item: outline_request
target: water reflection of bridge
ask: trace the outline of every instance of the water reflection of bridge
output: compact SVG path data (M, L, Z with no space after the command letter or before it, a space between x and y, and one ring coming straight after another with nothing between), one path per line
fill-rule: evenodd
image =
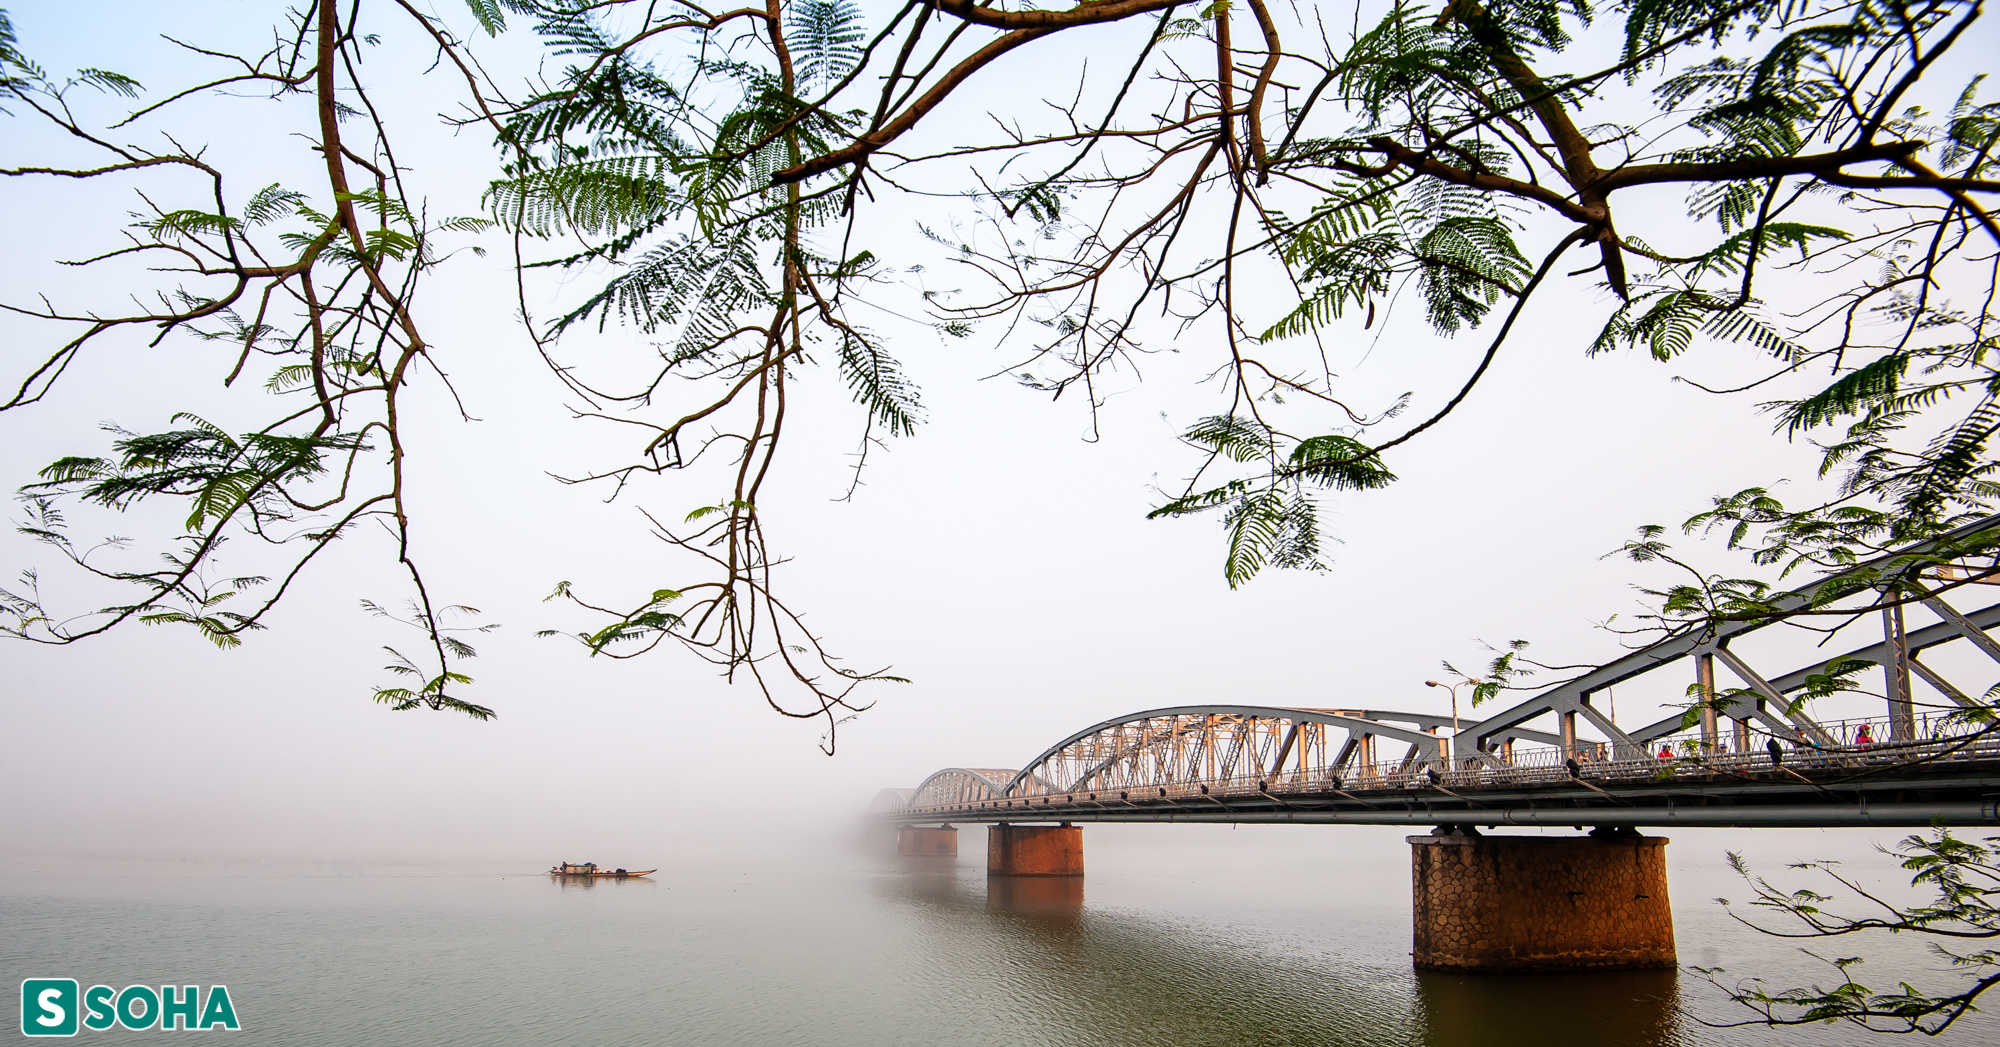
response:
M1431 838L1413 837L1420 965L1479 968L1476 943L1547 934L1549 921L1583 927L1631 966L1673 961L1662 839L1639 837L1637 826L1810 827L2000 825L2000 731L1983 696L2000 660L2000 603L1962 611L1965 594L2000 581L1994 556L1947 556L1948 547L1928 546L1872 561L1769 601L1779 613L1666 639L1474 721L1408 711L1235 703L1193 704L1148 710L1094 724L1058 742L1019 769L945 768L910 790L884 790L873 816L906 827L901 848L909 853L956 853L953 823L990 822L989 870L997 875L1081 874L1081 822L1121 821L1399 824L1434 827ZM1837 654L1773 672L1731 644L1809 610ZM1592 699L1618 685L1665 675L1691 707L1638 729L1622 729ZM1854 692L1853 671L1868 664L1880 669L1882 715L1835 720L1814 718L1810 696ZM1503 826L1594 826L1589 838L1527 843L1480 833ZM1950 674L1927 652L1952 647L1976 653ZM1665 939L1635 950L1628 938L1638 926L1660 926ZM1600 896L1599 911L1579 916L1577 898ZM1958 538L2000 527L1996 517L1959 532ZM1524 953L1502 966L1542 963ZM1437 947L1426 959L1426 921ZM1935 620L1911 629L1912 612Z
M1672 969L1581 972L1497 979L1401 968L1399 958L1376 954L1354 940L1380 940L1373 898L1357 897L1342 905L1311 897L1300 911L1288 908L1280 932L1259 934L1257 917L1234 911L1222 918L1230 933L1207 937L1194 927L1219 918L1195 897L1159 916L1129 905L1087 911L1081 877L969 877L951 861L937 857L908 857L881 882L884 893L924 911L924 925L940 930L936 953L922 958L926 967L972 966L987 989L1009 1000L1033 1000L1031 1023L1016 1028L1019 1038L1062 1043L1285 1044L1340 1044L1344 1047L1527 1047L1555 1041L1643 1046L1684 1043L1688 1014L1703 1012L1697 985L1681 981ZM1265 898L1312 890L1315 878L1291 871L1259 880ZM1344 948L1331 952L1300 946L1299 932L1346 935Z

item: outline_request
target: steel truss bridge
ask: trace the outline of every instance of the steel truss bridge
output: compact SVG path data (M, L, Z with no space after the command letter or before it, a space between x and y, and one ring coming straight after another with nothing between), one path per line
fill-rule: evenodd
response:
M2000 564L1941 565L1920 546L1786 594L1775 601L1783 611L1802 607L1821 584L1864 583L1864 593L1901 573L1925 586L1922 600L1859 606L1827 645L1880 621L1879 639L1775 675L1745 660L1730 643L1774 620L1727 624L1708 634L1670 637L1444 735L1453 717L1382 709L1205 704L1152 709L1094 724L1054 744L1021 769L945 767L913 789L883 790L872 811L878 819L907 825L961 822L1273 822L1460 826L1900 826L2000 824L2000 729L1987 717L1986 687L1956 684L1919 656L1952 643L2000 664L2000 602L1964 612L1953 602L2000 582ZM1831 664L1852 660L1880 666L1886 715L1868 719L1816 721L1792 699ZM1637 729L1620 728L1591 700L1616 685L1661 672L1690 694L1711 696L1691 727L1681 713ZM1904 609L1923 607L1936 622L1909 629ZM2000 525L1996 516L1958 532L1959 536ZM2000 665L1979 672L1988 680L2000 675Z

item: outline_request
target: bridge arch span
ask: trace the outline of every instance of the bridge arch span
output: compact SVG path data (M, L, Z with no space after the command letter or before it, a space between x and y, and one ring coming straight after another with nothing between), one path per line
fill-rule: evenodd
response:
M871 801L867 809L869 815L892 814L909 806L911 799L915 793L915 789L903 788L885 788L878 791Z
M977 768L949 767L933 773L911 792L903 807L913 809L936 807L966 806L1002 798L1007 785L1017 776L1016 770Z
M1051 746L1005 783L1002 800L1068 802L1116 793L1124 800L1136 789L1164 796L1185 783L1323 783L1339 777L1348 766L1372 774L1378 763L1373 743L1378 736L1409 744L1400 769L1412 771L1443 763L1439 737L1431 731L1450 721L1430 714L1230 704L1168 706L1127 715L1090 726Z

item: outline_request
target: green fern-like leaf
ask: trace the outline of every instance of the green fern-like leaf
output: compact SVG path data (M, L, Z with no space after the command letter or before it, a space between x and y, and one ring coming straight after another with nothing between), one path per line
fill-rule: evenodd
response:
M1892 352L1842 376L1813 396L1783 405L1779 413L1781 428L1790 436L1843 417L1852 416L1895 397L1911 359L1907 353Z
M920 418L921 408L915 386L902 371L899 363L876 343L866 338L866 332L851 329L841 332L839 347L839 369L855 400L866 408L874 421L891 435L904 436L913 434Z
M861 10L854 0L792 0L787 27L787 33L795 60L797 80L803 89L827 90L848 75L858 64L862 55L860 43L865 37Z

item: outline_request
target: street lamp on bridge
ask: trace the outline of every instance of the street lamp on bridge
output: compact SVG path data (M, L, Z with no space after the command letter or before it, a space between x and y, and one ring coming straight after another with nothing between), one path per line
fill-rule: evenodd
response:
M1450 692L1451 698L1453 736L1451 742L1451 767L1455 769L1457 765L1457 739L1460 729L1457 688L1468 683L1476 683L1476 681L1466 680L1447 685L1435 680L1426 680L1426 686L1435 688L1444 687Z

